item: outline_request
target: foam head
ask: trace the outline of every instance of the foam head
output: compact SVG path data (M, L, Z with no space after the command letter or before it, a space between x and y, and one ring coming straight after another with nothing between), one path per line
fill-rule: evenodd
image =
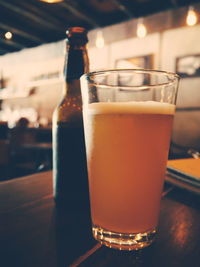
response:
M122 114L132 114L130 113L139 114L168 114L173 115L175 112L175 105L167 103L152 101L139 102L133 101L129 101L131 102L110 102L92 103L88 105L89 106L83 109L91 114L115 114L113 113Z

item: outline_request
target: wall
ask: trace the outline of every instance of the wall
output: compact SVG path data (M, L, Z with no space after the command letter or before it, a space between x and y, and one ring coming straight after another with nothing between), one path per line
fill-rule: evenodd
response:
M144 38L140 39L135 36L136 21L132 20L107 27L102 30L105 37L105 44L104 48L99 49L94 46L97 30L89 31L89 54L91 70L107 69L116 67L116 60L148 55L153 55L152 68L160 69L170 71L176 71L176 57L194 54L200 54L200 25L189 27L182 26L178 28L177 17L175 18L173 12L183 12L183 9L173 11L169 11L146 17L144 21L148 22L146 27L151 29L149 34ZM8 79L8 86L21 90L30 91L31 88L36 88L36 94L24 99L4 100L4 104L12 104L13 109L23 106L28 107L32 106L39 111L41 117L46 117L51 120L52 113L61 96L62 88L62 73L65 45L63 40L56 43L43 45L35 48L22 50L21 52L10 54L0 57L0 70L3 69L3 74ZM181 79L179 93L177 102L178 106L174 124L173 139L178 144L200 148L200 116L199 112L200 104L200 77ZM57 72L57 77L49 80L45 79L44 74L51 74ZM37 78L43 73L42 79ZM183 25L183 17L181 17L181 22Z
M2 70L3 77L6 79L7 87L7 92L11 91L11 96L5 99L2 104L2 108L7 111L6 116L12 117L15 116L21 116L21 114L16 114L20 109L24 113L29 113L29 109L31 108L37 111L41 120L51 121L52 113L55 107L60 100L62 92L62 87L63 81L62 74L64 61L65 41L61 41L55 43L47 44L33 48L21 50L20 52L7 54L0 57L0 70ZM11 121L16 119L14 118L10 119Z
M182 78L180 82L180 88L177 101L177 105L178 109L175 117L173 138L174 142L187 146L191 146L200 148L200 77L196 77L192 78ZM180 56L200 54L200 25L192 27L185 27L177 29L167 31L163 34L161 54L161 68L167 70L172 71L176 71L175 64L176 58Z

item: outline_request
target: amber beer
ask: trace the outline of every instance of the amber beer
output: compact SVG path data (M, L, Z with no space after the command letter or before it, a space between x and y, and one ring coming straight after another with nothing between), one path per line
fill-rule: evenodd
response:
M151 101L146 102L133 102L93 103L88 105L84 111L84 120L87 155L91 209L94 237L97 230L103 228L104 230L119 233L142 233L155 229L157 224L160 205L160 200L163 184L169 146L173 117L176 105Z

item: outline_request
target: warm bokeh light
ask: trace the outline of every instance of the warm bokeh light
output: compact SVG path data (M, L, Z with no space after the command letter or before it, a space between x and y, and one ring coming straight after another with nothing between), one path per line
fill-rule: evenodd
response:
M54 3L63 2L65 0L40 0L40 1L48 3Z
M145 25L144 25L142 20L139 20L137 26L137 36L140 38L144 38L146 36L147 32Z
M12 39L12 35L13 36L11 32L6 32L4 36L5 36L5 38L9 40Z
M98 31L97 33L96 40L96 47L99 48L103 48L105 43L102 31Z
M196 24L197 22L197 16L193 8L194 7L190 7L187 14L186 22L188 26L192 26Z

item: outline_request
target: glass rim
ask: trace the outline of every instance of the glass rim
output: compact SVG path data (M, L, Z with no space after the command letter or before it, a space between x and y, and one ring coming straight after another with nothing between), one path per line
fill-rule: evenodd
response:
M174 72L160 70L152 69L145 69L141 68L137 69L132 69L128 68L130 69L109 69L94 71L86 73L82 75L83 79L85 76L86 80L87 80L91 81L91 77L92 77L108 73L115 73L132 72L140 74L151 74L164 75L165 77L169 77L169 75L171 79L170 81L156 84L140 85L138 86L134 85L125 85L127 86L121 85L107 85L93 82L92 84L95 85L99 86L103 88L119 88L130 89L137 88L144 89L156 87L165 86L172 84L175 82L177 82L178 83L180 79L180 76Z

